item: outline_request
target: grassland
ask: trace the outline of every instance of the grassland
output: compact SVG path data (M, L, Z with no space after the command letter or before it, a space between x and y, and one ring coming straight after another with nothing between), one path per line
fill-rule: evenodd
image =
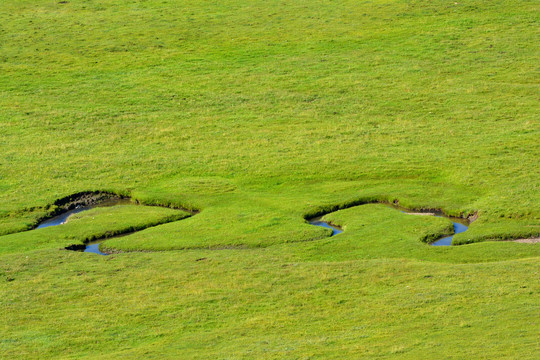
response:
M40 248L56 248L61 249L71 245L81 245L95 240L108 238L141 230L163 224L180 220L190 216L188 212L159 207L124 205L125 206L99 207L70 216L65 224L61 226L55 226L7 235L2 238L2 246L0 253L13 253L32 250Z
M540 236L540 159L538 1L333 1L127 1L92 0L66 2L16 0L0 2L0 358L52 358L321 359L366 358L537 359L540 355L539 245L495 241ZM479 215L468 231L455 237L457 246L435 250L421 240L448 231L449 220L404 215L381 204L362 205L327 215L327 219L346 228L344 233L329 239L327 230L306 224L306 216L349 203L398 200L408 208L439 208L452 215ZM27 231L51 211L55 199L92 189L126 195L146 205L96 209L56 228ZM64 246L115 233L148 228L128 236L107 240L104 245L124 252L105 257L62 250ZM201 210L193 216L166 206Z

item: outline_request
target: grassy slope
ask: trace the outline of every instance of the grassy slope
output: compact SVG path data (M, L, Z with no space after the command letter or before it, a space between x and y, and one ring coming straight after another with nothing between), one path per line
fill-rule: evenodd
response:
M40 250L20 255L2 255L0 263L4 285L0 289L0 305L8 311L1 323L2 343L0 354L6 358L103 358L268 359L292 359L395 358L412 359L438 357L453 359L536 359L538 354L538 260L531 259L475 264L442 264L413 260L364 259L321 261L306 256L300 243L283 248L207 251L200 250L111 255L107 257L66 251Z
M167 201L190 202L199 207L221 205L224 214L237 214L254 201L269 214L273 208L289 213L285 200L294 193L295 211L324 201L339 202L371 191L375 183L380 196L390 194L404 201L413 196L418 204L480 211L483 217L495 224L501 218L525 218L538 230L538 171L537 72L534 66L538 57L535 2L520 2L520 7L503 1L486 3L437 1L432 3L378 1L371 3L298 2L285 6L278 2L201 2L171 7L169 3L96 1L62 4L18 1L2 4L1 115L3 160L0 199L3 227L15 228L22 209L46 205L58 197L86 189L109 189ZM231 193L228 208L214 195L225 192ZM273 201L277 189L284 196Z
M73 233L66 224L44 240L41 231L0 236L4 250L21 252L2 255L1 305L6 309L0 351L7 356L120 356L158 355L165 347L171 356L198 357L336 358L366 356L419 358L431 354L461 358L537 358L538 322L531 320L538 311L538 245L488 242L449 249L432 249L419 242L423 236L443 231L449 225L442 220L413 218L373 204L330 215L348 229L340 238L325 239L325 231L305 224L302 216L319 208L364 198L397 199L405 206L441 207L452 214L479 212L481 218L456 239L463 242L540 235L538 85L538 4L534 1L369 1L295 1L287 3L270 1L90 1L66 3L21 0L0 3L0 234L26 229L55 199L84 190L108 190L129 194L146 203L187 205L204 210L194 217L109 242L123 249L178 249L188 247L272 246L262 249L169 252L101 257L57 251ZM81 240L96 230L85 226L76 227ZM120 218L122 222L148 223L135 214ZM22 252L21 243L28 249L43 245L41 250ZM19 238L16 248L5 245ZM402 284L417 291L408 294ZM213 260L193 262L202 256Z

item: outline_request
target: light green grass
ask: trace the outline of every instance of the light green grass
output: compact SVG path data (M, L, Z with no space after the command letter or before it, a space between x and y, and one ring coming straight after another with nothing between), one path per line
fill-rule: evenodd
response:
M49 250L1 256L0 269L4 278L9 278L0 289L0 305L8 311L2 323L2 356L8 358L100 358L273 359L296 358L335 359L351 358L412 359L436 357L458 359L482 358L535 359L538 354L538 260L532 259L482 264L442 264L423 261L391 259L336 261L298 260L305 252L300 244L283 248L210 251L197 250L123 254L107 256Z
M539 5L537 1L416 1L412 0L334 1L246 1L94 0L70 2L16 0L0 2L0 235L0 358L216 358L227 359L438 358L538 359L538 245L485 241L540 236L539 107ZM144 204L202 210L198 215L106 241L104 245L132 252L106 257L65 251L61 248L107 232L146 227L188 215L171 209L142 206L103 210L57 228L23 232L48 212L55 199L93 189L130 196ZM452 215L479 214L467 232L454 237L462 246L440 249L424 244L421 239L448 231L448 220L412 217L380 205L364 205L327 215L347 231L330 239L326 230L306 224L306 215L368 200L395 201L408 208L440 208ZM105 211L119 211L109 218Z
M72 215L68 218L65 224L12 234L1 237L0 253L22 252L42 248L64 248L69 245L86 243L94 240L132 232L170 222L178 221L191 215L184 211L152 206L119 205L110 207L98 207Z

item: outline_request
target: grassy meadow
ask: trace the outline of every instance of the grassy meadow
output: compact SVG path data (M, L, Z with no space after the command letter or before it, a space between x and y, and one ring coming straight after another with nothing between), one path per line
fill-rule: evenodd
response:
M91 0L79 1L7 0L0 3L0 358L129 359L151 358L214 359L536 359L540 357L540 245L517 243L505 240L540 237L539 1L407 0L337 1L279 1ZM72 216L65 225L31 231L39 221L55 212L54 201L83 191L105 191L133 198L133 205L98 208ZM465 233L454 236L454 247L430 247L424 241L448 233L452 222L444 218L410 216L382 204L396 202L407 208L440 209L452 216L479 216ZM66 246L135 231L129 235L105 240L101 247L117 253L106 256L64 250ZM309 225L305 218L327 213L324 219L344 228L343 234L329 238L330 230ZM198 211L194 216L178 208Z

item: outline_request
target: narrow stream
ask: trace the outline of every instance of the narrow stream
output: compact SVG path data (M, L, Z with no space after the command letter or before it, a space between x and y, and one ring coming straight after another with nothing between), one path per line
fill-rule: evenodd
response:
M106 256L111 254L101 252L99 249L99 244L100 246L101 240L100 242L92 243L88 243L83 251L84 252L93 253Z
M455 234L461 233L466 231L468 228L468 226L461 223L459 223L452 221L454 228L454 234L449 236L444 237L430 244L430 245L437 246L451 246L452 240ZM437 215L436 215L438 217L442 217Z
M110 207L118 205L128 205L133 203L128 199L114 198L105 200L93 205L85 206L79 206L73 209L67 211L49 219L45 220L38 225L35 229L38 229L65 224L69 216L98 207ZM84 245L73 245L66 248L70 250L94 253L101 255L110 255L99 250L99 245L102 241L91 242Z
M48 227L53 226L61 225L65 223L69 216L88 210L92 209L96 207L109 207L119 205L123 205L132 204L129 199L109 199L94 205L84 206L79 206L71 210L67 211L49 219L45 220L38 225L35 229L39 229Z
M411 215L419 215L428 216L443 217L449 219L453 224L454 230L454 234L449 236L445 236L431 243L430 245L435 246L451 246L452 240L455 234L458 234L464 232L468 229L468 225L469 221L466 219L451 217L446 215L440 211L432 212L434 211L415 211L404 208L394 205L390 205L386 204L386 205L403 213ZM308 220L311 225L319 226L332 229L333 233L329 236L334 236L343 232L343 230L327 222L321 220L322 216L321 216ZM362 206L361 204L356 206Z
M93 208L93 206L85 206L83 207L79 207L49 219L42 222L35 228L38 229L64 224L69 216Z
M309 223L312 225L319 226L327 228L332 229L332 234L329 236L333 236L339 234L343 232L343 230L328 223L321 220L322 216L315 218L310 220Z
M450 246L454 235L460 233L465 232L468 228L469 221L466 219L450 217L439 211L434 212L422 211L415 211L390 204L385 204L390 207L410 215L428 215L447 218L452 221L454 229L454 234L449 236L445 236L430 244L433 246ZM39 229L52 226L56 226L64 224L71 215L86 211L96 207L105 207L133 203L128 199L121 199L116 198L105 200L93 205L85 206L80 206L51 218L40 223L35 229ZM73 245L66 248L70 250L86 252L102 255L110 255L99 251L99 244L105 240L100 240L82 245ZM311 225L324 227L332 230L331 237L343 233L343 229L322 220L323 215L308 220Z

